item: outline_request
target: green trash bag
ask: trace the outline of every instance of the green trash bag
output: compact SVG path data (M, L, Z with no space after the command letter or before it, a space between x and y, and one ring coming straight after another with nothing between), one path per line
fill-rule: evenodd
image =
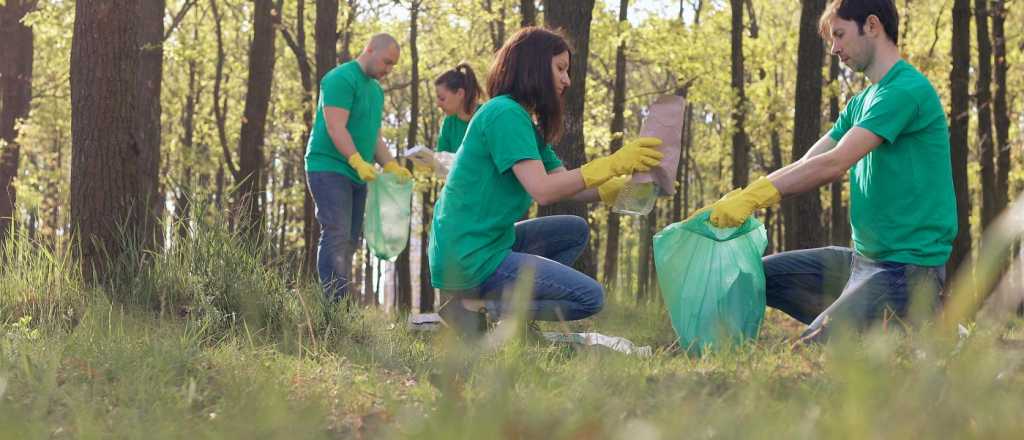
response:
M364 234L368 246L375 256L383 260L392 261L403 251L408 242L411 218L411 204L413 188L413 181L409 180L403 183L393 174L385 172L378 174L376 179L368 183L368 195L364 221Z
M690 220L672 224L654 236L654 255L659 285L681 347L692 353L701 354L706 349L738 344L756 338L765 312L765 277L761 257L767 245L767 235L763 225L751 216L738 228L717 228L709 223L710 210Z

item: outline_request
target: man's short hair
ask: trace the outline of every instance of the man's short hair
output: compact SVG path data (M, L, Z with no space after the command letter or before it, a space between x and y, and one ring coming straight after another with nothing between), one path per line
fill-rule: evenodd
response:
M379 33L372 35L367 45L368 48L371 48L376 51L386 49L393 45L398 47L398 42L394 37L387 33Z
M858 31L863 35L863 27L869 16L873 15L877 17L889 39L898 45L899 16L893 0L832 0L827 6L820 18L818 25L819 34L827 40L831 38L830 31L830 20L835 17L856 22L858 26Z

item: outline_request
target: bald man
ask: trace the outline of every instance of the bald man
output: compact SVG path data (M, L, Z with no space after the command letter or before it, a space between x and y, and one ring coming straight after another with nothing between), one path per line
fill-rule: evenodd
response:
M367 182L376 178L377 172L372 163L376 162L383 166L383 170L394 174L403 180L412 177L408 171L396 163L383 141L380 130L383 110L383 91L378 81L387 75L399 61L400 47L393 36L381 33L373 35L357 59L335 67L322 78L315 122L308 141L305 159L308 186L313 197L321 233L317 256L318 275L325 294L332 301L340 301L347 293L354 250L362 233L362 225L367 193Z

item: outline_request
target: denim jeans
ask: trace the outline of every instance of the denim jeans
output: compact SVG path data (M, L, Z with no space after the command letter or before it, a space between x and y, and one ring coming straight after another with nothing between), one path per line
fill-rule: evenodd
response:
M589 228L584 218L568 215L557 215L521 221L515 225L516 238L511 252L491 275L477 288L457 291L445 290L446 294L487 300L488 311L499 318L505 311L507 300L506 295L512 293L521 272L528 267L533 269L532 297L528 307L529 319L548 321L565 320L569 321L582 319L598 313L604 306L604 290L597 281L570 267L583 251L589 240Z
M945 281L945 266L929 267L901 263L872 260L841 246L784 252L764 257L767 305L780 310L807 325L802 337L814 341L826 341L831 329L840 326L855 330L862 330L883 320L888 314L901 318L909 316L912 301L917 301L927 312L937 309Z
M358 242L362 235L363 221L367 195L367 186L356 182L341 174L329 172L308 172L307 182L315 204L315 213L321 232L317 255L317 266L319 278L325 294L332 301L339 301L346 295L352 270L352 258Z

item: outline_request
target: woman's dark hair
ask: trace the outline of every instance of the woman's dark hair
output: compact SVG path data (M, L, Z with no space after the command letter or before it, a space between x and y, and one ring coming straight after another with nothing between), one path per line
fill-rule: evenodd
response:
M435 86L442 85L449 90L454 92L460 89L465 91L462 107L466 113L472 114L482 93L481 88L472 69L467 62L461 62L452 69L445 72L438 77L434 82Z
M898 45L899 33L899 16L893 0L833 0L827 6L819 20L819 33L826 39L830 39L829 21L834 17L856 22L858 26L858 32L863 35L863 28L869 16L873 15L877 17L889 39Z
M563 130L563 99L556 92L552 70L552 58L564 52L569 52L571 63L571 50L567 41L559 32L539 27L527 27L522 29L506 41L497 53L488 78L487 92L492 98L501 95L508 95L537 117L540 133L546 143L555 143L561 137Z

